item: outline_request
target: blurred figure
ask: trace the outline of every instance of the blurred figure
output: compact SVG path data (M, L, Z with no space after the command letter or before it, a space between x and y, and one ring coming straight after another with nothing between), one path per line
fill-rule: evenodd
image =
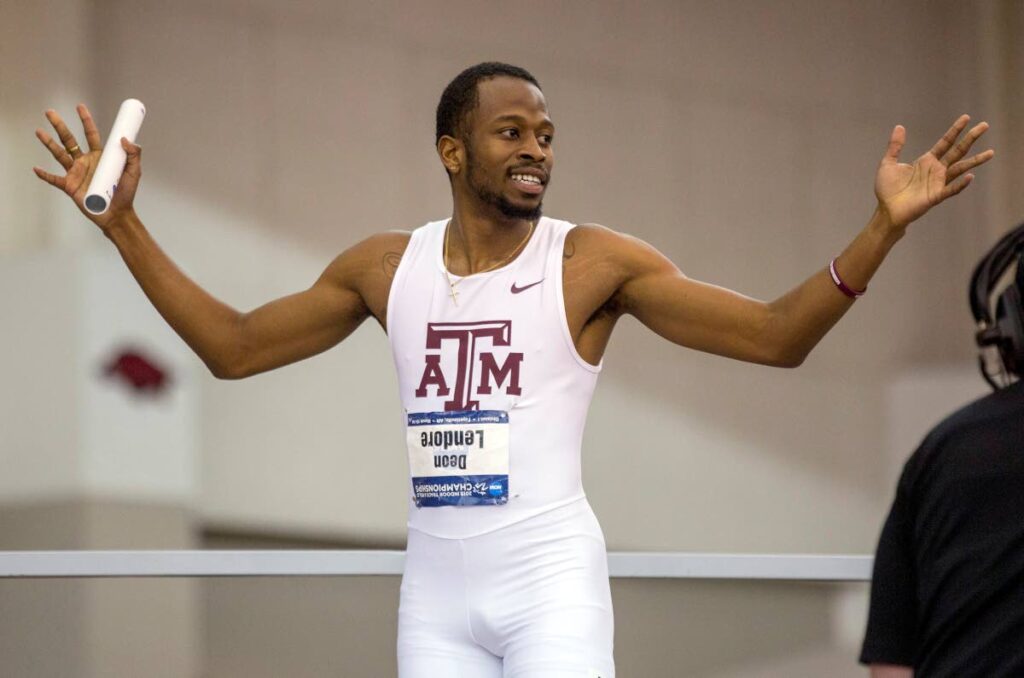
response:
M983 352L979 360L982 374L995 392L960 409L934 428L906 463L888 519L881 534L874 565L869 619L860 661L870 666L872 678L1024 676L1024 383L1019 380L1024 370L1024 225L1020 225L1001 240L977 265L970 284L970 307L979 327L976 339ZM1017 269L1007 283L1006 275L1015 263Z

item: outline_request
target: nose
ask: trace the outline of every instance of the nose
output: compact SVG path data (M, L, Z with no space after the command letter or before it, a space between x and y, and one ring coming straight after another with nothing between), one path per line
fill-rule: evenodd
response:
M546 154L535 135L526 135L524 138L524 144L520 150L519 157L525 160L531 160L535 162L542 162L547 158Z

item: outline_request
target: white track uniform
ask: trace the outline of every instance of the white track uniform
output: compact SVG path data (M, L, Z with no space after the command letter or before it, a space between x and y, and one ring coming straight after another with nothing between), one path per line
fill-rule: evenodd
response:
M544 217L519 256L501 269L462 278L451 276L458 297L453 301L444 268L443 244L447 220L430 223L414 231L393 280L388 306L387 327L399 380L410 467L409 538L399 617L398 653L400 678L613 678L612 642L613 626L604 538L582 490L580 452L586 415L600 369L579 357L569 332L562 293L563 245L572 224Z

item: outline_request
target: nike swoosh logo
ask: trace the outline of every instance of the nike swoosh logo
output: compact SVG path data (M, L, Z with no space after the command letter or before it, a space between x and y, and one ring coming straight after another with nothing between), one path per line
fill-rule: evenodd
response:
M530 288L540 284L544 281L544 278L533 283L526 285L522 287L518 287L514 281L511 287L511 294L518 294Z

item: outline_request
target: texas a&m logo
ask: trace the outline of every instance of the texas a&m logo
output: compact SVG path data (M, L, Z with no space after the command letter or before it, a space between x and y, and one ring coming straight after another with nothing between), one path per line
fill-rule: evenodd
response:
M425 348L439 352L425 354L425 368L415 395L419 398L428 397L428 388L436 388L436 395L440 397L452 396L444 404L445 411L478 410L480 402L472 399L473 395L490 395L494 388L504 388L507 395L521 395L520 374L523 353L510 352L500 365L495 355L486 348L511 346L511 320L497 320L468 323L428 323ZM455 348L457 355L457 367L453 382L442 370L440 351L443 345Z

